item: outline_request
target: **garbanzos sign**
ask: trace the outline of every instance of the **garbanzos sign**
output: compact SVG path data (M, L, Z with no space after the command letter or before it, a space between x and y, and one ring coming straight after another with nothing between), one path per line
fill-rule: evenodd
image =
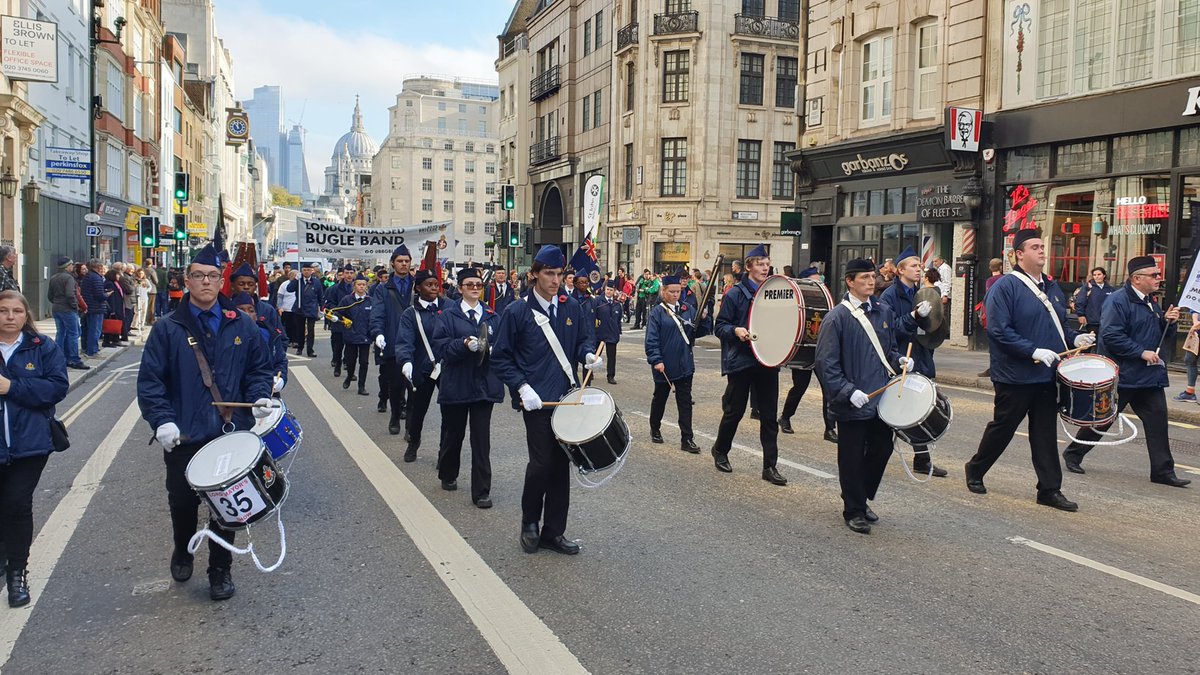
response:
M855 158L841 163L842 172L847 176L895 172L901 172L909 165L909 159L905 153L894 153L868 158L864 158L860 152Z
M840 183L847 180L869 180L888 179L912 175L917 173L951 169L952 163L945 145L945 131L941 127L919 132L895 134L861 141L811 148L800 152L802 169L818 183Z

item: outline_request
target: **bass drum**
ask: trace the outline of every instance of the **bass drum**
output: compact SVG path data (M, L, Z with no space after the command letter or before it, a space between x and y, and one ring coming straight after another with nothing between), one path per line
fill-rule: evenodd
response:
M810 369L814 366L816 343L823 318L835 304L825 284L809 279L793 279L778 274L766 279L757 290L749 312L748 327L752 337L750 348L757 361L767 367L788 367Z

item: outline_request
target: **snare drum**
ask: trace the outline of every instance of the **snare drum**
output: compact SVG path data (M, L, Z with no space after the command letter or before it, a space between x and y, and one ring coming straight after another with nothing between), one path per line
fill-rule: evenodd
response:
M760 364L769 367L786 366L811 370L815 362L816 343L823 317L834 305L826 285L811 279L793 279L778 274L765 279L756 292L749 312L748 329L754 337L750 344L751 351Z
M204 445L191 459L185 471L186 478L194 491L207 501L214 518L226 529L241 529L269 515L281 505L288 493L288 483L285 475L279 471L269 451L261 438L250 431L240 431L224 435Z
M280 399L279 407L270 409L271 414L267 417L257 420L252 432L262 438L264 443L269 450L273 459L277 461L300 445L303 435L303 431L295 417Z
M1117 389L1119 370L1115 362L1103 356L1092 354L1081 354L1061 360L1057 370L1059 415L1064 422L1080 427L1093 428L1110 424L1116 419L1118 410Z
M922 446L934 443L945 434L953 418L952 408L947 398L942 395L933 381L917 373L908 373L906 377L902 376L895 378L893 382L904 377L903 384L891 384L880 396L878 411L880 419L891 427L902 441L914 446Z
M589 387L568 392L560 401L567 402L583 401L584 405L562 405L555 407L551 420L552 431L568 457L581 473L591 473L610 468L622 461L630 449L632 438L620 412L611 396L601 389Z

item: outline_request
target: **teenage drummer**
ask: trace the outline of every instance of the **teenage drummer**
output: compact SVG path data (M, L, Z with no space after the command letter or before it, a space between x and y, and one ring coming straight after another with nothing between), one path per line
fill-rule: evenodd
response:
M1118 414L1130 405L1143 424L1150 461L1150 478L1152 482L1177 487L1186 487L1191 481L1177 477L1169 444L1165 389L1169 384L1165 363L1160 355L1162 345L1173 343L1180 312L1174 305L1164 312L1152 296L1161 286L1162 276L1152 256L1136 256L1128 262L1126 284L1106 299L1100 322L1099 353L1113 360L1119 369L1118 396ZM1085 443L1072 442L1063 452L1065 467L1075 473L1085 473L1081 465L1083 458L1095 446L1085 442L1101 440L1098 432L1108 431L1112 423L1095 429L1083 428L1076 437Z
M253 320L235 309L231 301L218 293L223 279L214 247L210 244L201 249L184 273L187 292L178 308L154 326L145 345L138 376L138 403L144 419L148 422L163 450L174 547L170 565L171 576L179 583L191 578L194 558L187 551L188 542L197 530L197 513L200 500L184 476L188 463L202 446L221 435L227 424L238 430L250 430L256 417L268 417L273 375L267 349ZM208 575L212 600L225 600L236 592L231 575L232 554L210 539ZM256 407L230 409L213 406L214 394L204 382L209 379L221 401L256 403ZM235 533L221 528L215 519L210 518L208 528L232 544Z
M711 451L717 470L728 473L733 471L728 455L751 393L755 391L760 414L760 439L763 452L762 479L777 485L787 485L787 480L776 469L778 453L777 442L778 368L764 366L757 361L750 348L751 335L748 328L749 313L757 289L769 276L770 262L765 245L761 244L752 249L745 259L745 273L742 279L725 294L715 324L715 333L721 342L722 375L727 377L726 389L722 398L723 412L716 439Z
M543 407L543 401L558 402L575 384L573 372L575 363L583 363L586 369L595 370L603 367L604 359L594 353L594 333L578 303L560 291L565 256L556 246L546 245L537 253L530 271L533 282L529 295L510 303L502 316L491 360L493 371L505 385L516 391L522 405L529 457L522 498L522 529L519 542L526 553L545 548L565 554L578 554L580 546L565 537L565 531L569 505L569 461L554 435L551 423L552 409Z
M368 396L366 384L371 343L370 336L370 321L373 297L367 293L368 282L365 276L359 274L353 279L352 292L337 299L334 323L342 327L342 350L338 353L344 355L346 376L342 384L343 389L348 389L351 383L355 381L357 372L357 395ZM344 320L349 320L350 324L346 325Z
M379 398L377 410L384 413L391 406L388 432L392 435L400 435L400 421L406 417L406 402L409 385L400 372L401 364L396 362L395 355L396 342L393 338L397 333L401 315L413 303L414 283L410 271L412 258L408 248L403 243L392 252L390 262L392 267L388 280L377 285L373 293L373 308L370 324L370 334L379 353Z
M650 430L652 443L663 443L661 425L669 394L674 390L680 433L680 446L683 451L698 455L700 448L694 441L692 422L693 400L691 394L695 369L693 347L696 339L710 333L711 317L696 325L697 309L694 305L681 302L681 278L668 274L662 278L660 285L660 302L650 308L646 321L644 347L647 361L651 367L654 386L650 412Z
M408 444L403 458L405 462L414 462L420 445L424 422L437 382L439 371L432 345L432 338L440 318L440 314L450 302L441 298L441 282L431 270L419 270L414 278L418 296L413 304L401 315L396 334L390 337L389 341L396 345L395 359L406 382L413 384L408 399L406 426L406 439Z
M278 394L284 387L288 378L288 366L287 355L288 337L277 310L261 297L258 277L252 265L245 262L232 272L230 278L231 294L244 293L249 294L254 301L255 311L252 318L262 327L267 329L271 344L269 346L270 359L274 368L273 391Z
M878 296L880 302L890 308L898 320L893 324L898 351L906 354L910 348L914 372L932 379L936 376L933 351L915 339L918 331L918 318L929 317L934 305L926 300L914 303L923 272L921 260L910 245L904 249L895 260L893 282ZM949 474L946 470L932 463L928 446L913 446L913 471L943 478Z
M287 366L288 360L286 339L283 335L282 329L274 329L269 326L264 316L258 312L256 299L252 294L244 292L238 292L233 294L231 301L236 308L249 316L258 326L260 335L268 351L268 358L273 374L273 393L277 394L282 390L287 373ZM269 311L268 316L275 313Z
M868 396L886 385L896 374L911 367L911 361L896 350L894 326L897 320L891 309L873 297L876 280L874 263L865 259L855 259L847 263L844 276L848 291L843 301L833 308L823 319L816 347L816 369L830 412L838 424L838 470L843 502L843 517L850 530L868 535L878 517L867 504L867 500L874 500L893 448L893 430L878 417L878 399Z
M1021 422L1027 417L1030 447L1037 478L1037 503L1066 511L1076 511L1079 507L1061 493L1062 471L1056 446L1057 391L1055 384L1055 364L1070 343L1079 348L1095 343L1095 335L1074 331L1066 320L1066 300L1058 284L1043 273L1046 260L1046 247L1039 229L1022 229L1014 236L1013 249L1015 265L1012 271L994 284L985 299L991 375L995 392L993 420L987 424L976 453L965 466L967 487L972 493L987 494L982 478L1004 452Z
M592 309L595 320L596 341L605 345L604 357L607 362L607 384L618 384L615 378L616 372L616 353L622 330L622 305L616 300L618 281L606 281L602 293L592 300Z

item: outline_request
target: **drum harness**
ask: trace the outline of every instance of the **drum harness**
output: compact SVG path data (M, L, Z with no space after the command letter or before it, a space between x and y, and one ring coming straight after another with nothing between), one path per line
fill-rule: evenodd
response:
M418 308L414 308L414 314L418 330L420 336L429 361L435 365L430 375L430 379L436 381L440 375L441 363L436 361L425 331L420 314L421 310Z

